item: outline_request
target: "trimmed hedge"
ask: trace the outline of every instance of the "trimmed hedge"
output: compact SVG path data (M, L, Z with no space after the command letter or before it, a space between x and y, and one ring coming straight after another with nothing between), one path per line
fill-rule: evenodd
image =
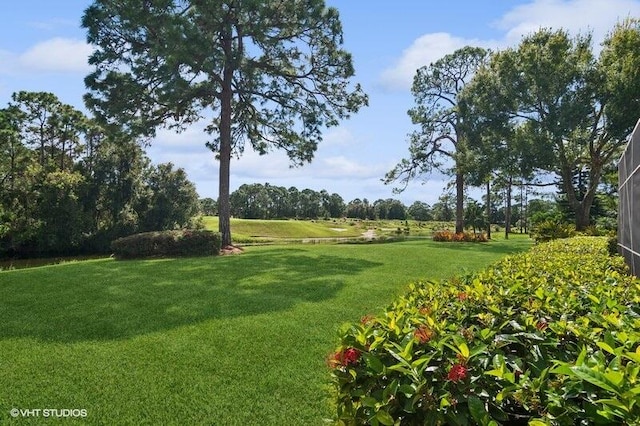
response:
M141 233L117 239L112 242L111 247L117 259L145 258L152 257L175 256L194 256L215 255L219 254L221 246L221 237L219 233L201 230L184 230L182 231L165 231Z
M606 237L577 237L541 244L522 254L508 257L476 274L440 282L417 282L410 285L410 290L378 317L366 316L357 324L347 324L340 329L340 346L328 359L336 393L338 424L411 425L433 424L470 425L527 424L532 425L637 424L640 414L640 281L626 274L627 269L621 256L608 256Z

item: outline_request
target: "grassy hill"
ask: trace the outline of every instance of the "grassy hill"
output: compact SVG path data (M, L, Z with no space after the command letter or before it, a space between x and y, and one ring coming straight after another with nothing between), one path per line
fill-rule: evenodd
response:
M441 278L482 267L510 252L526 249L531 241L515 236L508 241L495 241L489 244L443 243L421 240L379 245L300 245L248 247L243 255L235 256L129 261L106 259L0 272L0 424L36 424L44 419L11 418L11 408L72 408L88 410L82 424L299 425L322 425L332 414L325 357L335 348L337 327L345 321L356 321L365 314L378 312L417 278Z

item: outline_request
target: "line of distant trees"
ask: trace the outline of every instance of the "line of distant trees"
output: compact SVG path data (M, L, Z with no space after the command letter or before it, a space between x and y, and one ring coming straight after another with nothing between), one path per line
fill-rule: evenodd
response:
M408 206L396 199L378 199L372 202L365 198L357 198L347 202L338 193L330 193L325 190L316 191L308 188L301 190L294 186L288 188L269 184L254 183L242 185L230 195L231 213L233 217L245 219L321 219L346 217L355 219L370 220L388 219L393 220L443 221L450 222L455 220L456 199L454 194L444 192L432 206L419 200ZM465 197L465 228L479 230L488 226L486 212L490 212L489 223L506 226L508 208L510 227L516 227L521 232L528 232L531 227L545 220L564 221L572 221L572 213L565 200L563 192L541 196L525 185L520 185L516 191L511 190L506 183L501 184L498 180L492 189L489 210L486 204L486 195L479 201L469 197ZM599 226L609 229L615 228L616 208L615 196L605 196L596 198L592 214ZM217 201L211 198L202 198L200 202L200 213L212 216L217 214ZM511 196L511 201L507 202L506 196Z
M184 170L175 168L171 163L153 165L145 154L141 141L126 137L116 130L103 127L71 106L63 103L54 94L43 92L22 92L13 94L8 106L0 109L0 256L35 256L109 252L111 240L137 232L186 227L199 211L198 196L194 185L188 180Z

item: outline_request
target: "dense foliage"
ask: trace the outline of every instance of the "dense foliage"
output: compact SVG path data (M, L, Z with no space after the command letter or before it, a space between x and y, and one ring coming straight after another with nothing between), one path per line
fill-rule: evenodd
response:
M640 281L628 275L622 258L608 256L606 237L577 237L538 245L529 252L508 257L479 273L440 282L418 282L411 284L409 292L378 316L367 316L358 323L342 326L340 347L329 359L336 391L338 416L342 424L528 424L533 425L634 424L640 416L638 375L640 371Z
M487 64L479 70L460 96L465 127L472 145L467 168L489 179L493 174L504 175L510 180L514 178L529 180L535 175L547 175L562 193L562 199L575 221L576 229L582 231L593 222L594 207L602 193L607 174L620 155L637 120L638 91L640 76L637 71L640 61L640 20L629 18L616 25L605 39L597 57L590 35L571 37L567 31L560 29L541 29L524 37L517 47L504 49L493 54Z
M379 199L371 203L366 199L357 198L347 203L338 193L329 194L326 190L316 191L308 188L300 190L294 186L287 188L268 184L242 184L230 197L231 213L234 217L248 219L269 219L302 218L311 219L348 217L358 219L379 219L404 220L410 217L417 220L431 220L433 216L429 205L421 202L416 202L408 208L400 200L390 199ZM438 218L436 220L448 220Z
M183 231L170 231L150 232L140 233L117 239L112 242L111 246L117 259L145 258L153 257L174 256L193 256L216 255L220 252L221 246L221 241L220 234L211 231L199 230L185 230Z
M19 255L72 254L107 251L113 239L136 232L177 228L187 226L198 210L198 198L195 188L182 169L175 169L171 163L154 166L150 163L138 141L126 137L114 130L101 127L69 105L63 104L54 94L41 92L19 92L12 95L12 103L0 111L0 255Z

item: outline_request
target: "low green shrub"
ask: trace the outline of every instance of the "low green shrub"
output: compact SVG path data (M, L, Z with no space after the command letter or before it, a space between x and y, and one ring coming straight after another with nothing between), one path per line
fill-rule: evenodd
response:
M613 235L608 237L607 242L608 240L608 249L610 256L614 256L619 254L618 243L618 239L617 235Z
M556 220L546 220L539 223L532 229L532 238L537 242L547 242L556 239L569 238L575 236L576 232L575 225Z
M487 242L488 240L486 234L482 233L478 233L476 234L468 232L455 233L455 232L447 230L443 230L434 232L432 237L433 241L442 242Z
M152 257L175 256L190 256L217 255L221 247L221 238L219 233L202 230L184 230L182 231L169 231L149 232L136 234L114 240L111 245L114 254L117 259L143 258Z
M577 237L538 245L526 253L508 257L476 274L440 282L417 282L379 317L366 316L357 324L346 324L340 330L340 346L328 360L335 388L338 424L409 425L527 424L532 425L637 424L640 414L640 281L626 274L626 265L621 257L608 255L606 237Z

